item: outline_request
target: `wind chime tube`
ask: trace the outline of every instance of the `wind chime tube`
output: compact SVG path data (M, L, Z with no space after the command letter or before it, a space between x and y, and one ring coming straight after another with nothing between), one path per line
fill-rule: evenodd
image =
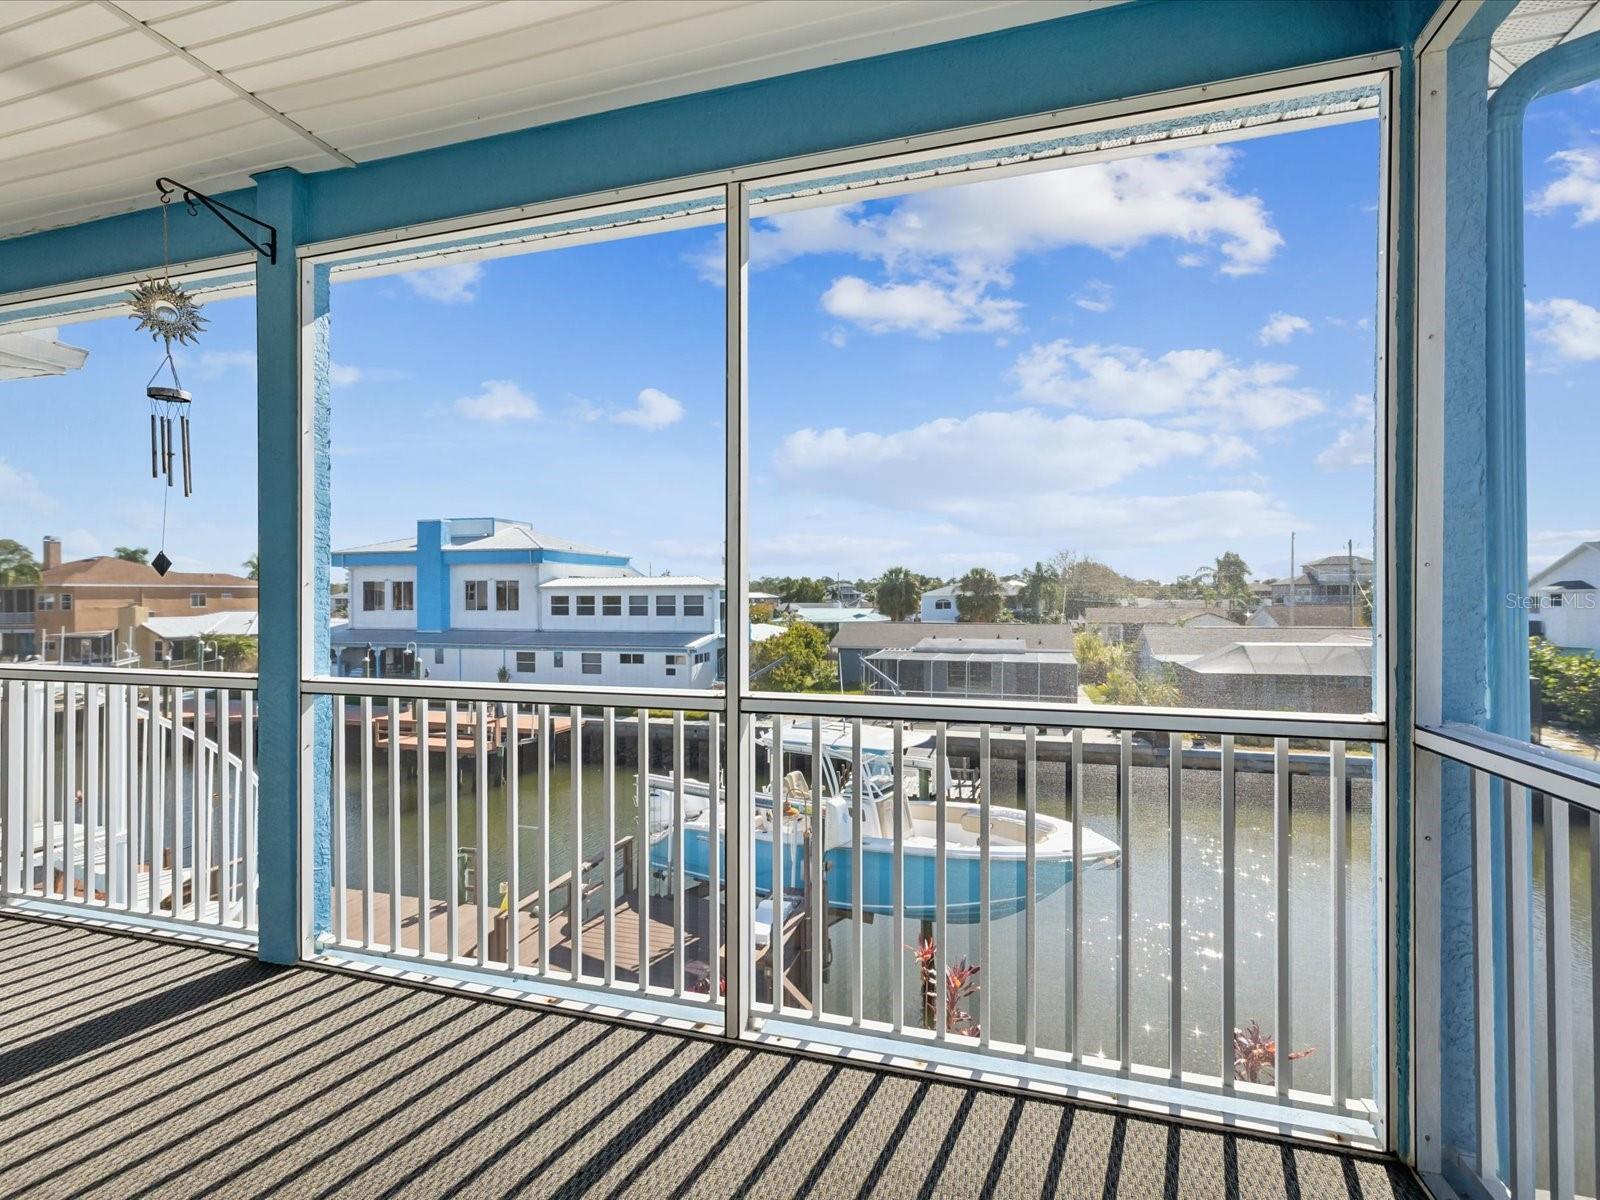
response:
M169 487L173 486L173 457L171 416L163 416L162 421L163 451L163 459L167 485Z
M187 415L185 415L180 417L181 427L182 461L182 467L184 494L186 498L192 496L192 480L190 450L190 424Z
M158 425L158 416L153 411L150 415L150 445L152 478L159 478L159 461L160 455Z

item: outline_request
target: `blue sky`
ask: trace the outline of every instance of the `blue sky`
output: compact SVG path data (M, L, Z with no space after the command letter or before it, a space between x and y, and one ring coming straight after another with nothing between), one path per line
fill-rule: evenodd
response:
M752 571L873 575L896 562L945 576L982 563L1005 572L1066 548L1133 574L1170 578L1234 548L1259 576L1285 572L1292 530L1302 559L1372 543L1372 402L1375 349L1379 124L1366 122L758 217L754 232L750 316ZM496 514L632 555L640 568L717 573L721 568L722 304L719 227L703 226L344 283L333 290L335 545L403 536L420 516ZM1600 95L1595 89L1540 101L1528 119L1531 520L1535 561L1600 530L1582 495L1594 429L1586 401L1600 373L1595 246L1600 243ZM7 385L33 415L0 460L7 532L34 545L43 532L61 533L71 554L159 542L160 489L148 479L143 383L157 360L152 345L119 318L63 331L92 354L85 370L59 379ZM212 326L184 366L196 388L197 498L173 503L167 550L183 565L230 568L254 547L252 319L248 300L211 304Z
M1600 538L1600 516L1594 501L1595 448L1600 439L1600 203L1600 83L1541 99L1529 108L1524 134L1528 215L1525 225L1526 293L1528 307L1527 392L1530 563L1536 570L1582 541Z

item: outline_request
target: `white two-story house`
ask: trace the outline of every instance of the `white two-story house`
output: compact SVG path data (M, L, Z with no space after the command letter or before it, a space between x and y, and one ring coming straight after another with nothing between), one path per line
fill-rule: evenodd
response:
M419 520L416 536L334 552L333 565L348 572L349 620L331 633L334 668L340 674L629 687L711 687L720 679L724 658L722 582L695 576L643 576L625 556L543 534L524 523L494 517Z

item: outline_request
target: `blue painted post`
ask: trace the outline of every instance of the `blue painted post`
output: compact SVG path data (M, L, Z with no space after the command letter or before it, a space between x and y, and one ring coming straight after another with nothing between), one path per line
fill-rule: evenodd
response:
M289 964L301 958L305 941L301 912L308 910L318 928L327 927L327 796L312 807L321 819L314 838L307 838L300 807L303 761L326 762L330 704L314 699L303 709L300 687L301 579L299 517L301 499L299 374L301 318L296 248L304 239L308 209L304 178L297 172L283 168L256 176L256 212L278 231L278 263L257 260L258 504L260 572L260 640L258 710L258 911L262 960ZM309 662L327 662L327 460L324 418L313 460L314 486L305 493L314 497L319 551L307 565L306 584L315 600ZM326 336L307 348L320 358L319 376L326 377ZM307 401L326 412L326 385ZM325 329L326 289L322 287L318 329ZM327 771L315 774L326 789Z

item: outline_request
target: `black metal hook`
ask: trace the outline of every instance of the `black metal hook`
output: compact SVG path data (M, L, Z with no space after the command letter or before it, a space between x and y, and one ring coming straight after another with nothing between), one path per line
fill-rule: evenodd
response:
M166 205L174 192L179 192L190 216L198 215L197 204L203 205L215 216L256 252L266 256L271 264L275 264L277 257L277 231L273 226L188 186L166 177L160 177L156 183L161 202ZM265 244L257 240L230 219L229 214L249 222L267 233Z

